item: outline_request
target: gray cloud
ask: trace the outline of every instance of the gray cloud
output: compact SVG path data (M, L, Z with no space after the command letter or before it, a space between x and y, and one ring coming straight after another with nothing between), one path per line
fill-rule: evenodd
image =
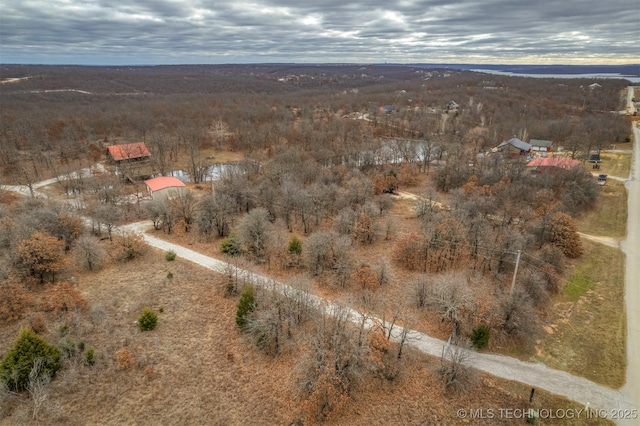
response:
M640 58L637 42L640 37L637 0L597 1L536 0L526 3L516 0L467 0L453 3L448 0L349 1L339 0L238 0L221 2L216 0L0 0L0 61L6 63L154 64L161 63L297 62L391 62L596 63L638 63Z

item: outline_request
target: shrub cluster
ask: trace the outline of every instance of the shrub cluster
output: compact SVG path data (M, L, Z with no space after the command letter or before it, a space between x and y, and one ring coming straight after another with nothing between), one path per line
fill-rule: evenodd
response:
M165 257L166 261L173 261L175 260L177 255L176 254L173 250L171 250L165 253Z
M487 347L490 337L490 329L485 326L479 326L474 328L470 337L471 342L475 348L480 349Z
M242 293L237 307L236 320L237 325L242 329L246 327L248 320L249 315L255 310L255 295L254 290L252 286L247 286Z
M38 377L46 376L53 377L60 367L61 353L56 347L48 344L34 332L27 329L23 329L20 334L13 347L5 356L0 364L0 381L4 382L11 391L21 391L26 389L29 383L30 378L30 374L37 360L41 359L43 363L43 367L40 371Z
M138 320L138 325L141 331L148 331L152 330L156 327L158 319L157 315L152 309L145 308L142 313Z

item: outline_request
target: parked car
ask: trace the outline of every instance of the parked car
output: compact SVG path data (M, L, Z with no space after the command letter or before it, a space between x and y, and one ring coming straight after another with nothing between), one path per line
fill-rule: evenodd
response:
M597 163L601 162L600 154L599 151L592 151L589 158L589 162L592 163Z
M599 174L598 177L598 184L601 185L605 185L607 179L607 175L605 174Z

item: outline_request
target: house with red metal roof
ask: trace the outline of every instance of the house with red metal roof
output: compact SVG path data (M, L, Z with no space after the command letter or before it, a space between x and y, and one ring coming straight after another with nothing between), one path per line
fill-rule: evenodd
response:
M575 167L580 165L580 161L564 157L548 157L546 158L542 157L538 157L529 162L526 166L533 168L537 171L571 170Z
M150 153L144 142L137 142L135 143L125 144L109 146L107 149L108 150L108 154L111 160L117 163L139 161L150 159Z
M163 176L145 180L145 184L149 193L154 200L160 200L160 201L180 195L187 191L186 185L176 177L168 176Z

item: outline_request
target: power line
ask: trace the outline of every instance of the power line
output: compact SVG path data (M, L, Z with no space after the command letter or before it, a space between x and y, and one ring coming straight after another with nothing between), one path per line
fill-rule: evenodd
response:
M524 261L526 263L525 267L527 267L530 271L534 270L541 273L548 275L556 279L561 282L565 285L571 285L577 287L582 290L588 290L597 283L585 276L580 277L586 282L586 286L578 282L570 282L569 279L562 277L547 270L540 268L536 266L531 263Z
M560 270L564 273L567 273L566 269L559 266L557 266L539 257L533 255L528 252L523 252L523 253L531 258L536 260L541 263L545 264L550 265L555 269Z

